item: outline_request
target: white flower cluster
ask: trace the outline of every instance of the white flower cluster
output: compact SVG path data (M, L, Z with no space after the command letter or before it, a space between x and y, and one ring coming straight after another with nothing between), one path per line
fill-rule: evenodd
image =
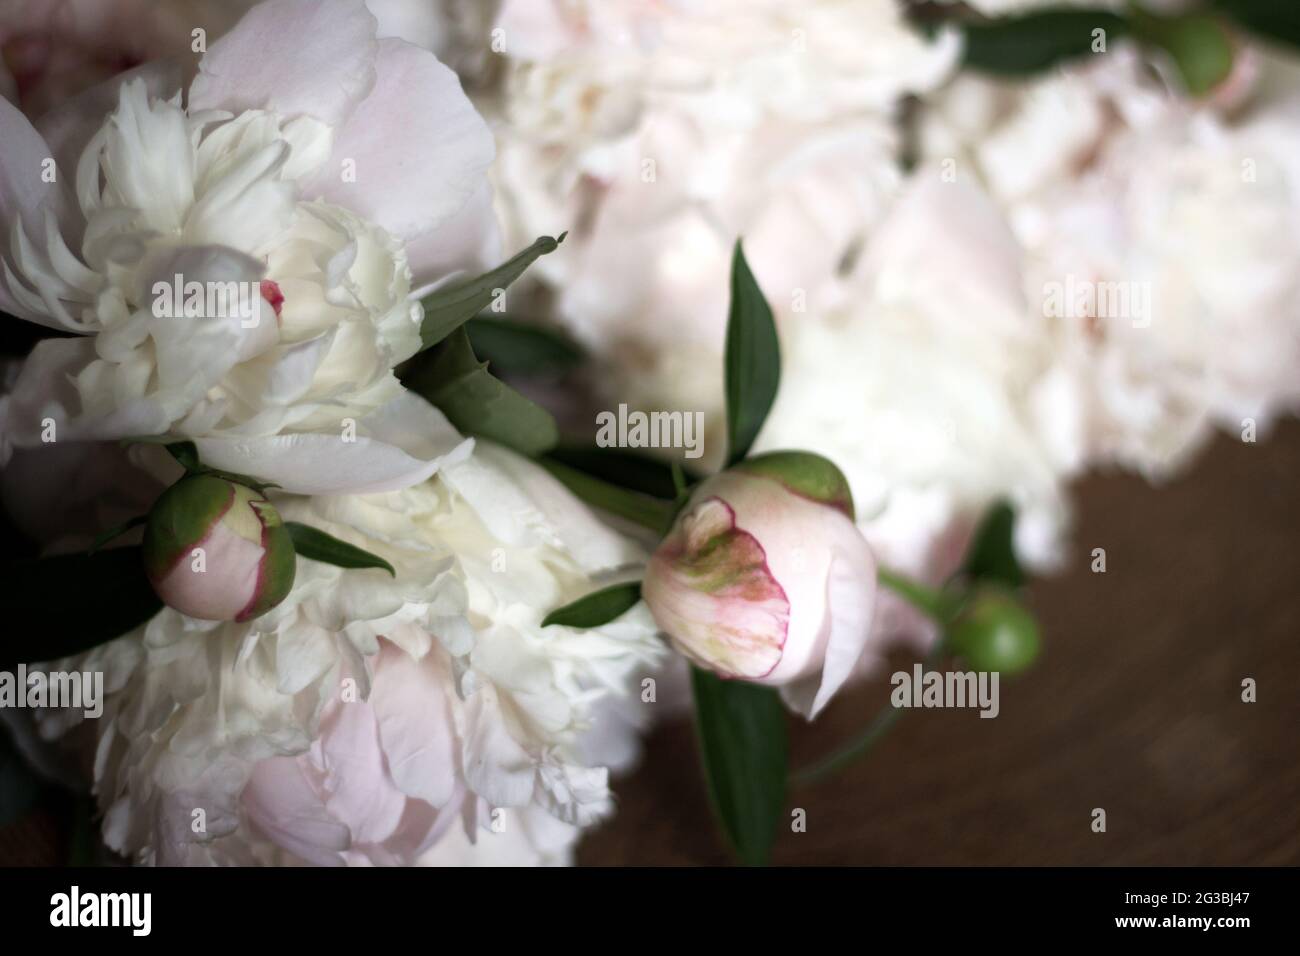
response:
M1259 427L1298 404L1300 167L1296 166L1300 87L1295 68L1237 38L1237 66L1224 85L1203 102L1188 100L1162 56L1121 41L1031 81L1001 82L955 69L959 45L941 32L928 44L904 20L900 2L747 4L716 31L719 4L507 2L500 16L507 63L501 83L482 103L504 133L495 177L506 224L519 235L572 223L575 235L544 271L553 284L554 315L587 343L606 372L596 379L605 403L706 412L706 460L716 465L724 449L721 373L730 246L737 236L777 316L783 351L782 388L755 450L804 447L832 458L849 476L863 528L882 563L938 583L953 571L980 513L995 499L1010 498L1021 509L1017 544L1025 561L1044 569L1063 559L1069 516L1066 482L1086 468L1116 463L1159 475L1187 459L1217 422L1232 430ZM926 637L924 624L885 594L875 626L882 636ZM1041 4L990 1L971 5L989 15L1029 11ZM855 55L839 56L847 37Z

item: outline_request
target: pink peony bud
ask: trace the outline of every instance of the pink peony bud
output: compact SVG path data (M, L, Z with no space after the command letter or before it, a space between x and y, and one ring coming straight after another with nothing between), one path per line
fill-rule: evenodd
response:
M292 539L274 507L257 490L215 475L197 475L181 479L160 497L149 514L143 545L146 572L157 595L167 605L191 617L206 620L246 621L257 617L279 604L291 590L297 566Z
M854 522L852 500L845 478L832 462L808 452L775 452L752 458L702 483L649 563L641 591L658 625L691 661L724 677L781 686L786 702L809 718L816 715L845 680L868 642L876 587L874 556Z

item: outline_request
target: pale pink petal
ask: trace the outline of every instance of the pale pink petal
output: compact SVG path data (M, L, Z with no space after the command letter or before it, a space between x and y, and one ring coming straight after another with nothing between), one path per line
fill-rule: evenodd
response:
M781 687L781 695L788 706L808 719L816 717L847 679L862 656L871 636L877 586L875 560L867 543L847 518L843 521L850 531L842 536L831 558L826 593L827 616L823 624L826 651L821 672Z
M376 83L370 94L348 118L335 139L333 157L304 188L307 196L315 195L356 212L404 240L412 240L450 222L483 188L486 171L495 154L492 135L461 89L457 76L430 53L398 39L379 40ZM355 179L340 175L345 158L355 163ZM476 231L465 244L473 249L483 245Z
M446 685L436 661L430 657L417 661L393 645L385 645L376 663L370 702L378 721L380 738L394 782L403 793L440 809L450 801L456 785L456 761L453 718L446 695Z
M349 848L350 834L347 826L331 818L320 797L305 775L299 759L290 757L275 757L257 762L240 798L249 821L277 845L310 863L323 866L341 866L344 862L339 853Z
M200 71L191 86L188 103L191 110L220 109L238 113L250 109L268 109L289 117L306 113L336 128L373 87L376 21L363 4L354 0L269 0L253 7L230 32L213 44L198 66Z
M438 227L407 243L406 251L413 276L412 298L421 298L431 292L435 284L457 273L479 274L503 262L500 230L493 207L493 197L490 184L485 180L463 208Z

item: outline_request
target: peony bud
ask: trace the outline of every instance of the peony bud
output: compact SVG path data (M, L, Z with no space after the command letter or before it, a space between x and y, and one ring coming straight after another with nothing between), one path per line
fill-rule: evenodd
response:
M997 588L984 588L975 593L950 626L951 648L977 671L996 671L1010 676L1027 669L1037 657L1040 644L1037 625L1033 617L1010 592Z
M143 552L147 576L162 602L190 617L206 620L248 621L278 605L292 589L296 567L293 542L276 509L255 489L211 474L184 477L158 498L149 515L144 535Z
M833 463L809 452L776 452L755 457L703 482L651 559L641 591L657 623L686 657L723 677L781 686L786 702L806 716L815 716L848 676L868 641L876 586L875 561L865 539L854 524L852 498L845 478Z

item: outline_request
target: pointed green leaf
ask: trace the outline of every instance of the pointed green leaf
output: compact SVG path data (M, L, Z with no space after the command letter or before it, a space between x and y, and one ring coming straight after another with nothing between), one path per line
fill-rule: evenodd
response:
M554 460L547 456L538 462L580 499L589 505L638 524L661 535L665 533L674 512L672 503L604 481Z
M464 328L457 328L432 354L416 362L406 373L405 384L439 408L460 431L496 441L528 456L535 456L551 449L558 440L558 428L551 414L491 375L486 364L477 360Z
M1104 30L1107 46L1128 33L1130 24L1124 17L1104 9L1071 9L1044 10L961 24L965 37L963 65L974 70L1002 76L1027 76L1047 70L1067 60L1091 54L1095 41L1094 30Z
M422 348L427 349L440 342L470 319L491 305L496 291L506 288L522 274L534 260L555 250L565 237L566 233L557 238L542 237L495 269L468 280L455 282L444 288L435 291L423 299L424 317L421 328Z
M1247 29L1262 37L1289 44L1293 47L1300 47L1300 5L1290 0L1209 0L1213 8L1230 17Z
M193 472L200 469L201 465L195 443L188 441L167 443L166 449L187 472Z
M87 650L115 638L145 623L163 607L146 579L140 547L132 546L100 551L93 554L76 553L13 563L0 570L0 604L6 611L6 636L0 647L0 669L9 669L13 664L52 660Z
M1014 544L1015 512L1012 506L1004 501L993 505L985 515L973 538L963 569L966 575L975 580L997 582L1012 588L1018 588L1024 583L1025 577L1015 553Z
M726 336L725 385L729 447L728 463L734 463L744 458L758 435L777 394L780 376L780 347L773 315L745 259L739 240L733 254L731 281L731 302Z
M549 453L548 458L609 483L658 498L670 500L676 497L678 491L673 475L673 466L660 459L654 458L634 450L613 447L562 445ZM702 476L683 468L683 473L689 482L699 480Z
M692 667L692 680L701 757L714 808L740 860L748 865L767 865L784 810L788 744L785 714L775 689L722 678Z
M101 533L92 543L89 549L89 553L93 554L118 537L137 527L144 525L148 519L148 515L140 515L132 518L118 526Z
M640 582L628 582L610 586L587 595L548 614L541 623L543 627L555 625L577 628L593 628L609 623L628 611L641 600Z
M476 356L489 363L494 371L506 375L557 376L581 364L584 357L583 350L571 339L556 330L534 323L505 318L479 316L468 321L465 327Z
M385 570L392 576L396 577L395 570L388 561L363 549L343 541L315 528L296 522L284 522L293 541L295 550L299 556L349 569L375 568Z

